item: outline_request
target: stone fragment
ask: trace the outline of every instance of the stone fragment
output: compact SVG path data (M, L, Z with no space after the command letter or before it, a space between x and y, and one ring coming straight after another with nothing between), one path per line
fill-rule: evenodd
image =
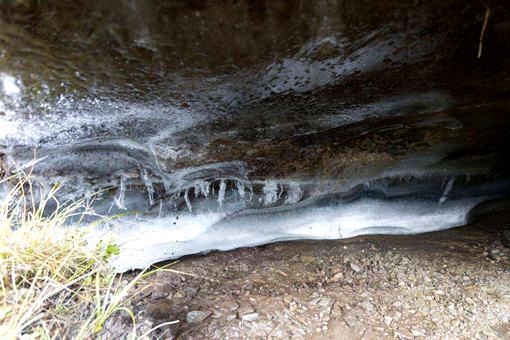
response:
M237 315L239 319L243 319L244 316L255 312L253 308L250 304L243 304L238 308L237 313Z
M384 316L384 323L389 326L392 323L393 319L391 316Z
M344 273L341 272L337 273L333 276L331 280L332 282L336 282L342 279L343 279L343 274Z
M365 310L366 312L371 314L373 313L375 309L373 305L373 304L368 301L364 301L360 303L361 308Z
M415 336L425 336L425 331L421 329L411 329L412 334Z
M302 263L306 264L314 262L316 259L315 257L311 256L301 255L299 258Z
M358 273L362 271L362 267L359 265L353 262L350 262L350 266L351 268L354 272Z
M259 316L259 313L255 312L251 313L245 314L240 318L244 321L254 321L258 320Z
M350 312L346 312L343 316L343 318L345 322L348 326L353 328L358 326L359 321L355 315L351 312L349 311Z
M405 328L400 328L394 332L395 336L396 336L401 339L410 339L414 338L414 337L413 333L409 330Z
M186 322L191 324L196 323L198 323L202 321L212 314L211 312L207 311L191 311L187 313L186 318Z

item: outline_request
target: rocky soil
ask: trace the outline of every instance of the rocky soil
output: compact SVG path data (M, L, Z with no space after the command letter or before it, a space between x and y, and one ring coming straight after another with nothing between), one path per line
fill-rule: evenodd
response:
M149 278L152 286L131 302L142 332L165 322L179 321L162 327L151 333L153 338L208 339L376 339L386 338L409 339L483 339L510 338L510 216L492 216L469 226L440 232L411 236L374 236L335 241L308 241L281 243L229 252L214 252L204 256L189 257L170 267L174 272L162 271ZM131 328L129 318L119 315L108 323L104 335L117 338L127 336Z

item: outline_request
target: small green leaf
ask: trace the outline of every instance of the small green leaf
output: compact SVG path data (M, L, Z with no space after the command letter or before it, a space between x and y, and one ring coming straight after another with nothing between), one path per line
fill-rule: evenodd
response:
M106 257L109 258L114 255L119 255L120 253L120 249L117 245L113 244L109 244L106 249Z

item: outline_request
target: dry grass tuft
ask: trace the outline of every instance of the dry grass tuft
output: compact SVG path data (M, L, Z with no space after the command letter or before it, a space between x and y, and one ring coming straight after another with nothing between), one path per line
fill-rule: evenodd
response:
M115 275L108 266L108 259L119 251L114 244L104 243L91 247L76 229L66 229L64 225L70 218L78 219L85 204L81 201L65 204L59 204L55 197L58 187L54 187L44 198L36 201L30 181L28 177L18 178L7 199L0 203L0 339L31 338L74 338L79 339L90 338L99 334L108 318L118 312L124 312L131 316L133 323L132 336L136 337L136 324L134 314L125 306L130 299L146 287L140 280L146 273L142 272L127 282L121 275ZM45 209L50 202L57 207L49 216Z

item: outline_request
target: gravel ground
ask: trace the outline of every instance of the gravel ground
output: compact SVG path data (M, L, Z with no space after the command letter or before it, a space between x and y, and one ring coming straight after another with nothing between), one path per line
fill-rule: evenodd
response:
M186 273L160 272L149 278L152 286L134 300L131 307L136 312L140 328L147 330L162 323L175 320L180 322L160 328L150 335L155 338L206 339L373 339L389 338L410 339L483 339L510 338L510 251L506 237L510 224L510 216L492 216L469 226L440 232L411 236L374 236L335 241L307 241L280 243L259 247L185 258L170 268ZM127 335L130 329L129 318L119 315L107 324L104 335L119 338Z

